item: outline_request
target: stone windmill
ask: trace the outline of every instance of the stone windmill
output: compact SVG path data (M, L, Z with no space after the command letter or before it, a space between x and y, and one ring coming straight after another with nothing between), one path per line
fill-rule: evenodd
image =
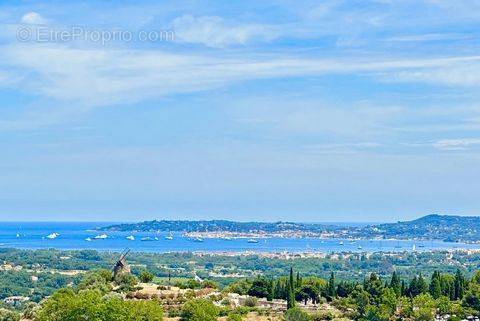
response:
M130 250L128 248L122 252L119 258L113 268L113 273L114 279L119 275L125 273L130 273L131 271L130 267L127 263L126 260L126 256L129 254Z

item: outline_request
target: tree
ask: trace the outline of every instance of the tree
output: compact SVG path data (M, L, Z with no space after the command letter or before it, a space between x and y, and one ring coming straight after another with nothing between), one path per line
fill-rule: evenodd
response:
M293 269L294 268L290 267L289 280L289 284L292 290L294 291L295 287L294 278L293 276L294 272L293 274Z
M459 269L456 270L454 281L454 299L460 299L460 301L463 297L465 292L465 283L466 283L463 275Z
M430 285L430 293L434 299L438 299L442 294L441 282L439 278L433 278Z
M328 281L326 293L327 295L327 299L332 300L336 297L336 291L335 280L335 276L333 272L332 271L330 277Z
M352 297L355 303L357 309L356 309L358 313L361 317L366 315L366 309L370 304L370 296L368 292L364 290L361 286L357 286L353 292L352 293Z
M428 291L428 287L426 282L421 274L417 275L419 276L416 276L411 280L407 291L409 296L414 297L420 294L425 293Z
M209 300L203 299L193 299L195 300L190 300L186 302L182 308L180 316L181 316L181 321L216 321L218 316L219 312L218 308Z
M449 298L445 296L441 296L436 300L436 304L438 311L439 314L442 315L452 314L453 309L453 305Z
M262 277L257 277L253 282L249 290L248 291L248 295L249 295L262 298L265 297L265 298L269 296L270 290L270 284L268 280Z
M218 285L215 281L211 280L207 280L209 279L202 281L202 287L205 288L215 289L218 288Z
M5 309L0 309L0 321L18 321L20 320L20 316L18 313Z
M380 300L381 302L379 306L380 308L381 315L385 316L388 318L387 319L395 313L397 306L397 296L395 292L392 288L383 288Z
M434 319L435 313L435 302L432 298L429 293L422 293L415 297L412 302L414 320L419 321L430 321Z
M110 271L101 269L102 270L96 270L88 273L84 276L80 282L77 287L78 290L82 290L89 289L98 290L104 293L111 291L112 287L110 283L112 280L112 274Z
M143 270L140 274L139 279L140 277L141 282L145 283L149 283L154 280L154 275L150 272L146 270Z
M402 294L402 284L400 279L395 270L392 275L389 287L393 289L397 297L400 297Z
M470 308L480 312L480 285L476 284L471 284L471 288L470 289L464 296L462 301L462 305L468 308Z
M304 301L305 305L306 305L308 300L310 299L314 305L318 302L318 301L320 293L319 288L315 286L316 285L309 283L311 284L304 284L297 292L297 300L300 301Z
M295 297L295 292L293 274L293 268L290 268L289 282L288 284L287 303L287 309L289 309L295 307L295 302L296 304Z

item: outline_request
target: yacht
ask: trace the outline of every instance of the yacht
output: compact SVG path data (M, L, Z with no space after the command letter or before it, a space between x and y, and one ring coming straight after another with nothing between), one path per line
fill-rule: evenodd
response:
M345 242L341 241L340 240L339 245L344 245L344 243Z
M86 240L84 241L90 242L93 240L89 237L88 237L84 239Z
M203 239L200 237L196 237L192 240L195 242L203 242Z
M96 236L95 235L94 239L99 240L103 239L107 239L108 237L108 235L106 234L101 234Z
M132 235L130 235L126 237L127 240L134 241L135 239L136 238Z
M246 242L251 243L258 243L258 240L254 239L250 239Z
M53 233L52 233L46 236L47 239L53 239L57 238L60 234L59 234L55 232Z

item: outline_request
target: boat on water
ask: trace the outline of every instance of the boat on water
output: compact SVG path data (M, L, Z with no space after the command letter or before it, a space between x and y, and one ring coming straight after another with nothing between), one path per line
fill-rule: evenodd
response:
M106 234L102 234L95 236L94 239L97 240L107 239L108 237L108 235Z
M86 240L84 241L90 242L93 240L89 237L88 237L84 239Z
M339 245L344 245L344 243L345 242L341 241L340 240Z
M357 249L361 250L362 248L363 247L359 245L357 248Z
M196 237L192 239L192 241L197 242L203 242L203 239L200 237Z
M16 235L16 238L19 238L20 236L20 234L18 232Z
M135 239L136 238L132 235L130 235L126 237L127 240L134 241Z
M256 239L250 239L246 242L251 243L258 243L258 240Z
M54 239L58 237L59 236L61 235L55 232L53 233L52 233L46 236L47 239Z
M168 236L165 236L165 239L168 240L173 240L173 234L170 232Z
M142 237L140 240L144 242L147 241L155 241L159 239L157 237L153 238L148 236L146 237Z

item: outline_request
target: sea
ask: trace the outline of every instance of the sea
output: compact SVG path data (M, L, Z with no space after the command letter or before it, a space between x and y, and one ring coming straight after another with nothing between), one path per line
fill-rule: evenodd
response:
M158 253L173 252L244 252L248 251L259 252L318 252L329 253L352 252L391 252L449 250L472 249L480 249L480 244L470 244L436 241L400 240L363 240L308 238L260 238L252 240L243 238L233 239L209 239L197 240L182 236L181 232L161 232L157 233L145 232L140 233L120 232L101 232L94 229L104 226L112 225L114 223L84 222L4 222L0 224L0 248L39 249L45 249L76 250L89 249L101 251L121 251L128 248L136 252L154 252ZM133 236L135 240L127 239L127 236ZM97 237L105 233L107 237L103 236ZM55 233L56 237L50 237Z

